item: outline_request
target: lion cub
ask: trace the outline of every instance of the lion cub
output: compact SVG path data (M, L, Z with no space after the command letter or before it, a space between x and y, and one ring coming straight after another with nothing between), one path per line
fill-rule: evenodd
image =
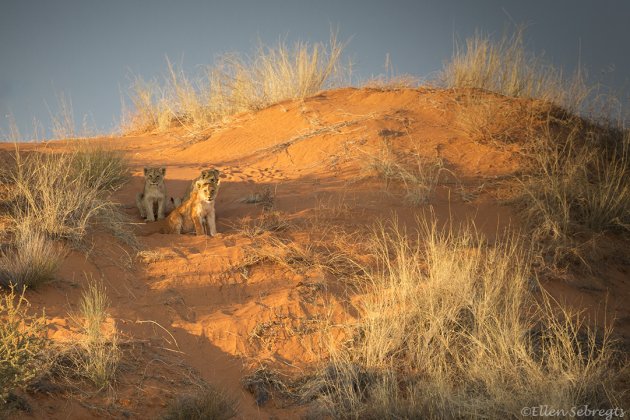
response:
M191 182L187 188L181 201L182 202L186 201L190 196L191 192L195 191L197 181L203 180L209 182L214 183L218 186L220 182L220 176L221 174L219 170L215 169L206 169L201 172L200 176L195 179Z
M217 176L216 182L200 179L195 181L188 198L169 215L167 219L167 233L186 233L194 230L197 235L207 234L214 237L217 233L216 227L215 200L220 182Z
M154 210L155 205L157 205L157 220L164 219L165 215L165 208L167 204L166 191L164 180L166 169L165 167L144 167L145 183L143 192L137 193L136 198L136 202L141 216L147 221L156 221Z

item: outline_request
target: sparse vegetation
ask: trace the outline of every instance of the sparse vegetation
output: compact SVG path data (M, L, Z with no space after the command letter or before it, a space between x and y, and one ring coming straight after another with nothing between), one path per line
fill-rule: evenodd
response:
M531 291L535 284L527 252L514 236L490 246L473 228L439 230L435 225L424 223L421 236L410 238L393 225L389 228L381 227L377 230L375 246L378 263L364 278L364 294L360 304L362 316L356 328L348 325L354 339L333 347L329 365L303 389L304 399L317 399L318 414L338 418L400 418L519 417L522 407L542 404L567 409L584 404L600 407L614 407L620 394L614 383L620 379L614 366L614 353L608 330L598 335L567 310L559 310L543 292L542 300L535 299Z
M101 389L111 384L115 377L121 357L121 351L118 345L118 334L115 327L109 331L104 331L104 326L107 316L107 310L109 303L104 286L101 282L89 278L83 293L80 304L81 316L83 320L83 340L80 344L76 362L79 374L87 378L96 386Z
M269 186L262 188L258 188L244 198L242 202L249 204L256 204L261 206L264 211L268 211L273 209L275 200L276 192L272 190Z
M254 238L266 232L278 232L287 230L290 226L290 222L287 220L287 216L281 212L275 211L263 211L259 216L253 219L249 217L243 218L239 221L239 225L237 227L244 235L250 238Z
M586 85L583 72L579 71L571 78L565 77L561 71L548 64L543 58L527 52L524 47L524 27L517 27L511 35L505 35L498 40L479 33L465 41L465 46L456 45L452 60L444 67L441 77L443 84L450 88L479 88L512 97L537 98L556 104L574 112L580 111L583 104L591 93L591 89Z
M15 172L10 174L15 200L13 211L15 225L36 225L41 232L50 238L80 242L88 231L98 226L102 226L122 237L129 239L129 235L125 236L125 220L116 203L109 200L108 195L122 186L127 179L126 163L121 155L103 148L90 148L79 144L67 151L50 151L43 149L25 153L17 149L15 154L16 166Z
M181 69L168 62L168 75L163 86L154 81L147 82L139 78L133 82L130 96L136 112L123 123L123 132L163 131L173 126L182 126L194 133L222 122L227 118L239 112L258 110L286 99L300 99L314 94L320 90L333 86L341 71L339 63L344 45L338 42L333 33L328 46L318 43L311 45L299 42L291 48L281 41L275 47L259 46L253 57L246 58L233 54L223 56L212 66L205 69L205 74L195 82L191 81Z
M21 290L26 287L35 287L40 284L53 280L63 252L31 223L22 223L15 227L15 236L9 250L0 254L0 287L14 286Z
M180 396L171 403L162 417L163 420L226 420L235 417L237 413L235 400L228 397L214 388L208 385L204 385L194 394Z
M80 302L80 312L72 316L76 324L80 325L81 337L74 342L60 346L54 357L55 361L54 370L59 377L67 381L72 381L77 379L86 380L100 390L111 387L115 379L119 364L122 357L122 352L118 344L118 334L115 325L106 325L107 311L109 304L105 288L101 281L97 281L86 275L86 281Z
M9 292L0 294L0 411L7 400L10 393L29 384L37 375L41 374L42 356L48 345L48 341L46 337L47 322L45 316L36 316L28 313L29 304L24 295L24 291L16 293L12 287Z
M611 231L630 232L630 134L628 130L612 129L604 127L585 127L582 123L570 121L567 128L558 130L549 124L535 140L533 156L534 166L533 173L522 181L522 197L524 212L537 239L543 243L546 254L550 255L554 264L569 258L585 261L583 244L592 239L593 235Z
M389 143L386 140L383 147L377 155L369 157L366 169L370 172L375 174L380 178L384 180L387 188L392 183L402 184L405 191L404 201L412 206L420 206L428 203L438 184L443 173L448 171L444 166L442 160L438 158L428 158L418 154L411 156L399 156L392 149Z
M458 124L476 140L496 144L518 142L526 152L523 157L531 163L528 174L518 176L523 214L533 235L542 245L542 251L552 267L567 260L587 262L585 249L595 236L611 231L628 232L630 224L629 214L630 206L630 135L622 122L605 113L608 109L601 98L593 98L594 89L587 86L581 70L571 79L563 78L563 73L524 50L523 28L517 28L513 35L504 37L497 41L479 34L467 41L465 49L457 48L451 62L444 68L443 79L448 87L465 88L457 118ZM533 98L535 101L507 104L513 100L506 98L495 98L474 89L483 89L514 97ZM590 120L579 116L589 113Z

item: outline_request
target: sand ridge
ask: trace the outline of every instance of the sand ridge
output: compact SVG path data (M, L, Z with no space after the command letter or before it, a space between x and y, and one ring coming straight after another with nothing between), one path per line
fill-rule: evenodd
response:
M522 170L518 144L481 144L460 128L456 120L457 92L427 88L396 90L346 88L324 92L302 101L285 101L255 113L240 114L218 129L204 133L192 133L184 127L165 134L89 140L123 151L130 161L132 180L113 196L135 223L134 229L144 248L140 256L104 233L94 237L90 255L74 250L67 255L59 272L58 281L28 294L34 308L44 307L50 320L49 335L54 341L72 338L73 327L66 314L76 310L84 272L103 279L111 298L110 319L125 337L125 346L135 357L120 379L117 394L105 402L100 396L69 402L52 395L39 395L34 401L34 418L85 418L128 413L133 417L159 414L175 391L190 386L189 368L201 378L233 395L239 402L239 418L292 418L301 412L299 407L282 407L273 401L259 407L241 383L241 377L264 364L292 372L304 372L326 354L324 327L354 321L358 315L341 276L331 274L332 257L364 255L373 223L393 217L411 228L417 216L431 212L440 220L473 221L490 239L506 227L520 224L517 212L501 201L501 181ZM218 237L160 234L165 222L143 223L134 204L135 193L143 188L142 167L165 165L168 195L181 196L191 180L204 168L217 167L224 173L216 204ZM391 157L412 169L419 161L440 164L439 178L426 203L412 206L405 201L404 186L375 174L374 165ZM589 302L596 306L608 289L574 286L570 281L548 287L576 303ZM621 303L629 297L627 274L619 273L607 307L601 310L629 315ZM273 210L266 210L247 199L268 191L273 197ZM254 229L271 217L272 231ZM105 407L110 403L119 408L96 412L85 407ZM510 103L517 109L524 100L512 99ZM487 100L508 101L490 94Z

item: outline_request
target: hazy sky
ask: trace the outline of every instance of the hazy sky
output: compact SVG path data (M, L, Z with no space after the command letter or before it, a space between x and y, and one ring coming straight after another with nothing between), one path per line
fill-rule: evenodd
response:
M388 52L396 71L427 78L439 70L452 53L454 38L465 39L477 29L499 36L508 22L528 24L526 35L531 51L544 54L551 61L571 72L580 58L592 78L617 88L628 88L630 77L630 1L538 0L509 1L389 0L346 1L342 0L177 1L159 0L0 0L0 129L6 132L9 114L13 114L23 133L31 133L33 117L49 128L50 120L46 102L54 112L57 108L56 95L62 92L71 97L77 124L87 115L100 132L111 132L120 118L121 99L130 84L130 74L149 79L163 75L166 69L165 56L191 70L199 65L210 64L217 55L228 52L251 52L258 39L270 45L284 36L288 42L299 40L312 42L327 41L331 25L338 27L340 40L351 39L345 54L354 60L354 77L360 79L381 73Z

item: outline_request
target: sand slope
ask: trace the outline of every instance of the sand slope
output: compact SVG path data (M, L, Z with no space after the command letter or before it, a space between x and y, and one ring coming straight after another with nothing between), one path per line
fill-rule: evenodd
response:
M75 329L67 315L76 310L85 272L103 280L112 301L111 318L123 334L124 348L129 354L114 392L68 398L66 393L40 393L29 396L35 418L98 418L104 415L142 417L158 415L171 397L194 386L194 378L200 377L239 399L239 418L290 418L300 413L300 407L281 408L275 400L258 407L253 396L241 386L241 378L263 364L297 373L317 362L326 350L322 333L328 326L357 319L357 311L347 293L345 257L361 258L368 246L369 231L376 221L393 218L412 228L416 217L432 211L439 220L472 221L490 238L508 226L520 226L515 209L503 203L503 180L521 170L518 144L479 144L457 122L458 92L427 89L388 91L349 88L325 92L303 101L287 101L255 113L235 116L230 122L212 132L190 134L185 127L166 135L95 139L125 152L131 162L132 180L113 197L125 206L146 252L141 256L104 234L96 235L90 256L74 250L66 257L56 282L28 293L34 308L44 307L50 320L49 335L56 340L70 339ZM143 185L142 166L166 165L168 194L179 196L202 168L217 167L225 174L217 201L218 237L160 234L163 222L145 224L139 217L133 198ZM547 286L557 296L599 314L617 314L621 333L626 332L630 314L621 303L630 298L628 274L618 265L587 276L555 281ZM414 206L407 202L404 184L386 181L374 171L375 162L385 162L389 157L413 168L419 161L440 164L438 184L426 203ZM274 197L272 211L247 201L268 189ZM517 112L525 102L488 95L487 101L500 101ZM266 222L279 230L258 233L250 226Z

